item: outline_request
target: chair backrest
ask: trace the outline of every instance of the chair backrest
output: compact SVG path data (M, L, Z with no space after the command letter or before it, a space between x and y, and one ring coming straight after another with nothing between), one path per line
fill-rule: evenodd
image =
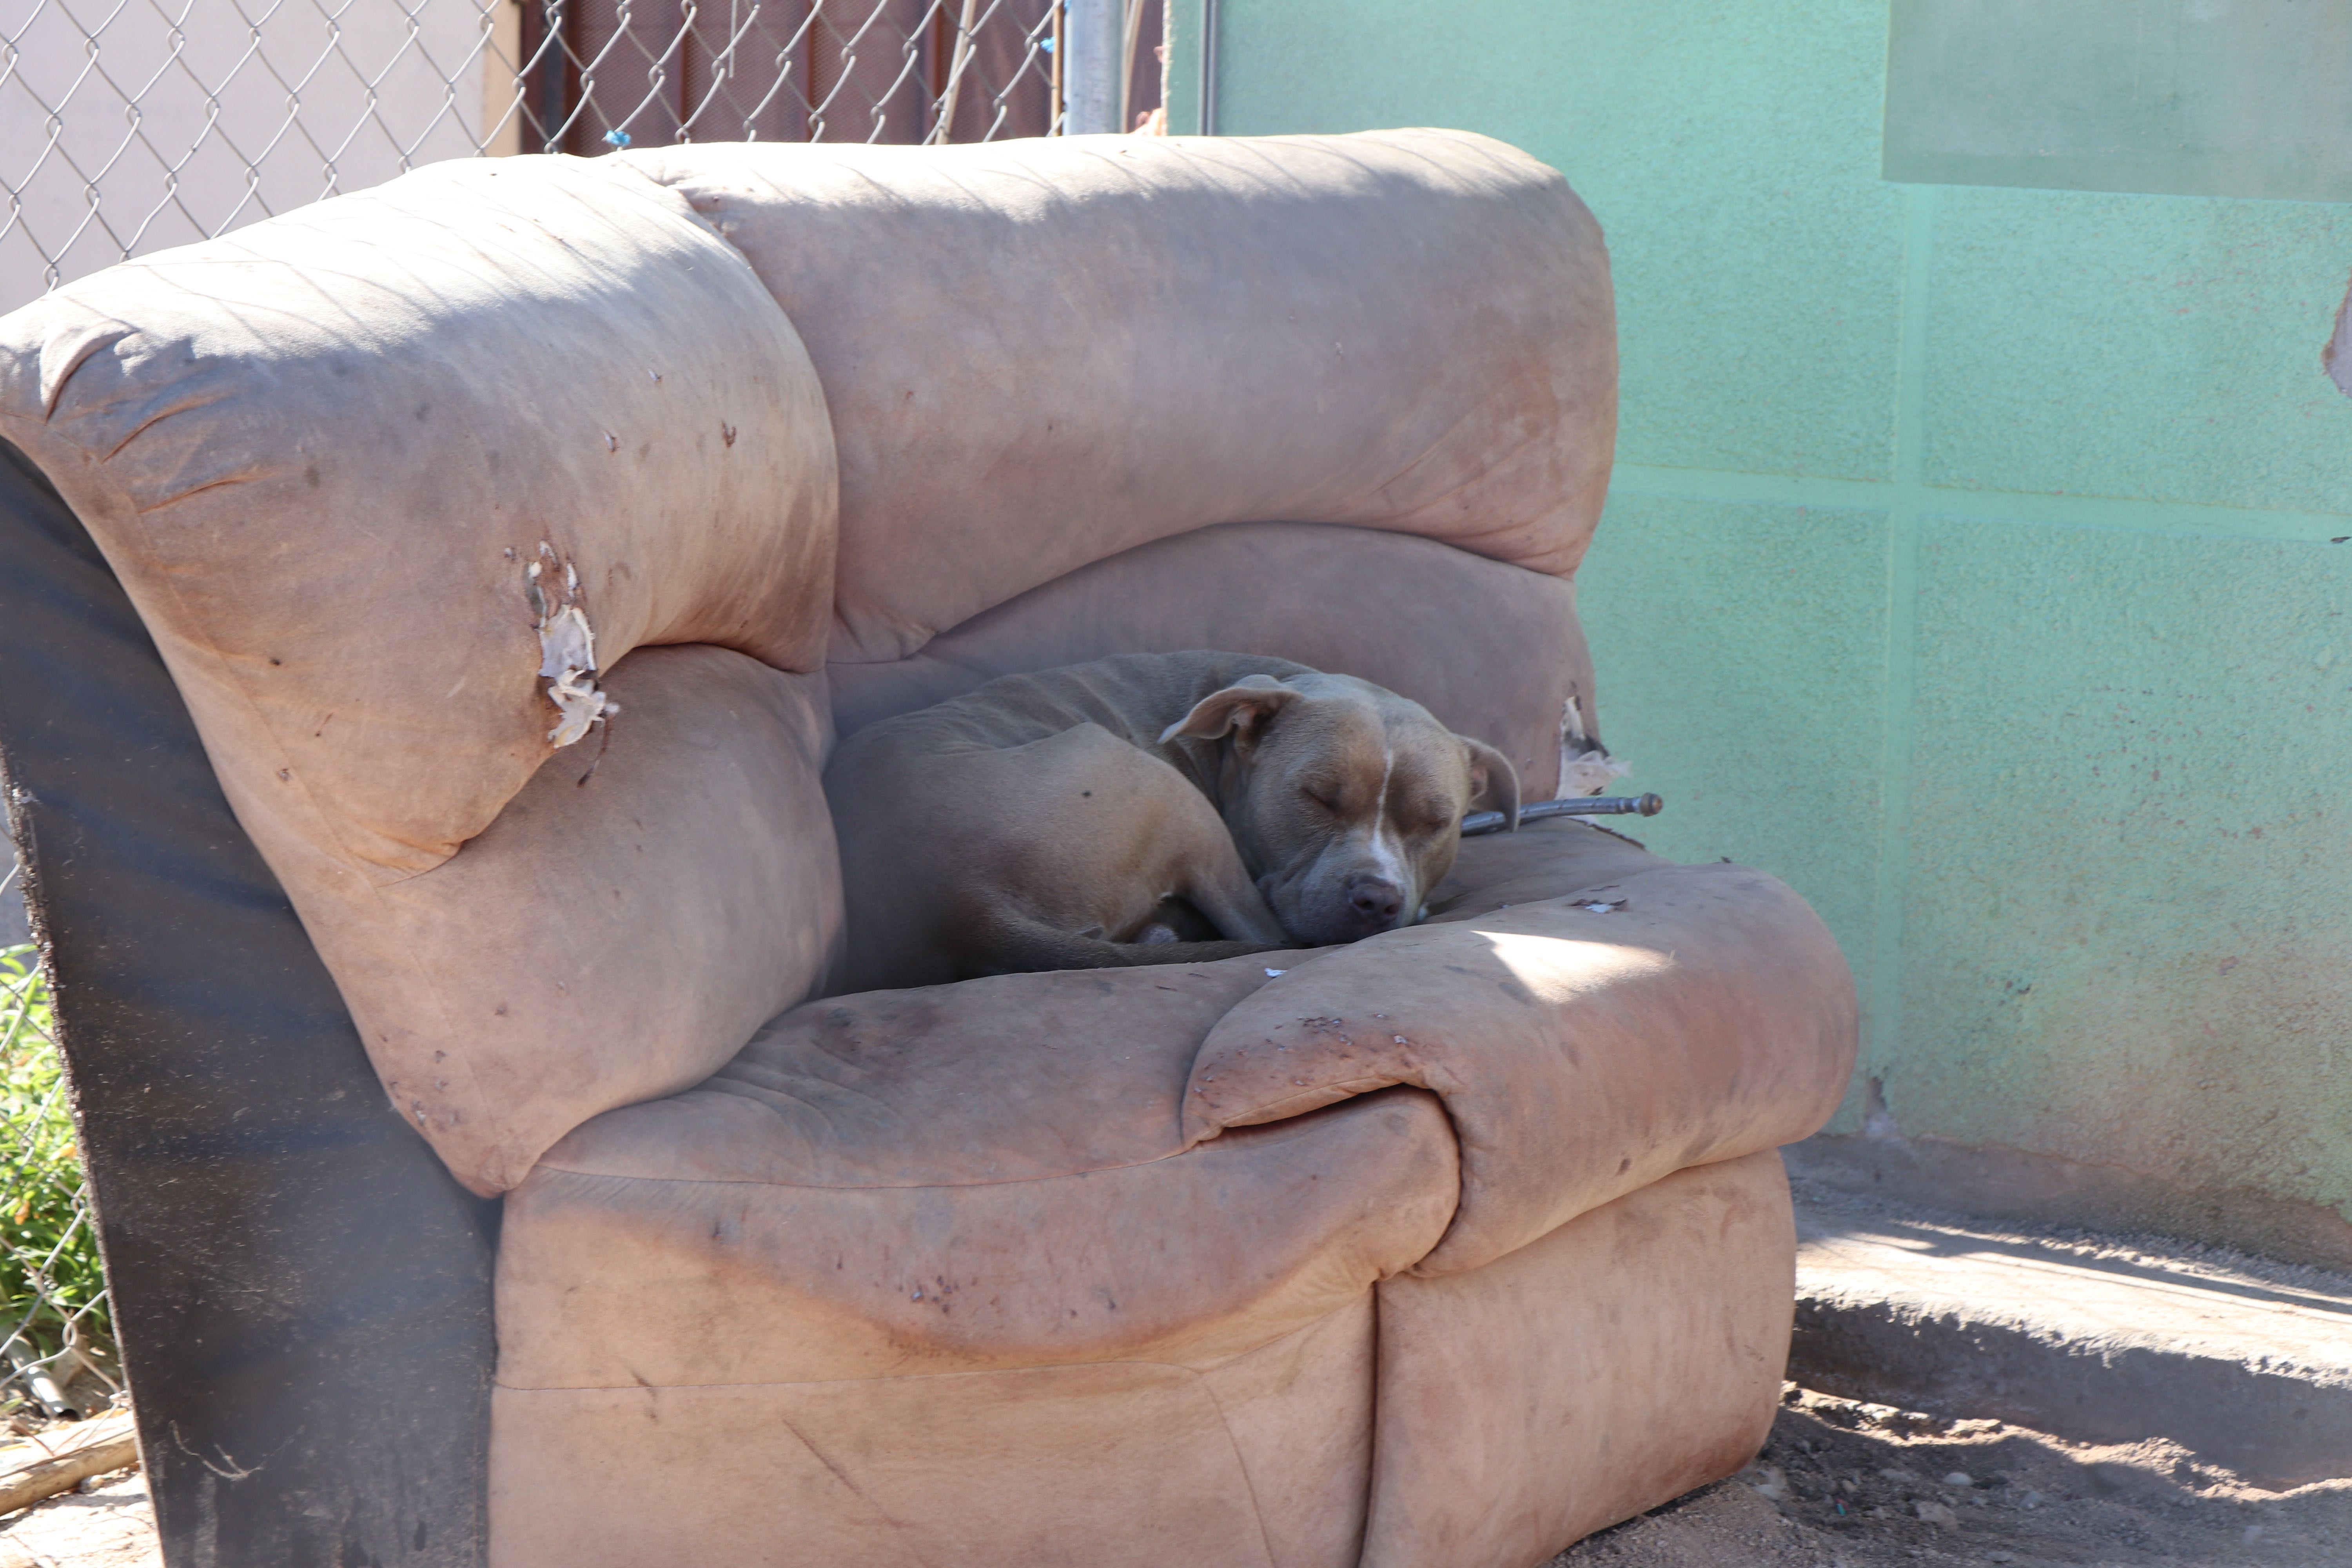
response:
M0 321L0 431L40 465L108 555L182 689L230 802L304 919L396 1104L476 1192L510 1187L550 1142L594 1112L698 1082L816 980L839 934L838 873L816 777L833 731L824 661L863 720L974 675L1154 645L1247 647L1364 672L1507 744L1542 786L1565 706L1591 719L1591 683L1566 583L1599 512L1615 416L1613 327L1599 232L1558 174L1496 142L1447 132L1224 142L1102 138L953 150L710 146L587 162L548 157L440 166L210 242L107 270Z
M1274 521L1349 524L1422 535L1555 576L1571 574L1600 516L1617 416L1614 320L1600 228L1558 172L1506 144L1465 132L1406 130L1342 135L1226 139L1093 136L924 148L809 143L705 143L620 155L687 201L740 248L800 331L825 389L839 454L842 527L835 660L894 659L1013 596L1122 551L1214 523Z

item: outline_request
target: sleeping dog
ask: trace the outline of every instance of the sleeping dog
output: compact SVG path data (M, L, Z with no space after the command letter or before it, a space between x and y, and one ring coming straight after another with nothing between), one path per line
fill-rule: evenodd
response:
M1414 922L1427 892L1452 867L1465 809L1482 803L1516 821L1519 784L1512 763L1491 745L1451 732L1421 706L1367 682L1269 658L1199 651L1126 656L992 681L949 702L873 724L842 743L824 778L840 843L847 893L848 953L836 992L923 984L1009 972L1206 961L1281 947L1346 942Z

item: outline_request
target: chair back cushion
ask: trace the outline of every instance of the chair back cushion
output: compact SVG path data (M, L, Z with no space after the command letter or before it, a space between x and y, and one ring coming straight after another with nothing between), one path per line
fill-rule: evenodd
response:
M1605 248L1592 217L1557 172L1507 145L1467 132L1408 129L1333 136L1239 138L1073 137L924 148L809 143L699 143L618 155L685 198L744 253L801 331L824 384L839 447L842 526L835 660L887 661L1025 591L1127 549L1211 524L1248 521L1344 523L1423 535L1553 575L1572 572L1600 514L1615 425L1615 336Z
M1297 523L1243 523L1196 531L1113 555L1033 590L932 639L919 654L887 664L840 662L830 667L835 722L844 736L879 719L942 701L997 677L1128 653L1212 648L1280 658L1361 677L1422 703L1451 729L1494 744L1514 762L1528 798L1548 797L1556 790L1563 727L1584 733L1594 713L1592 665L1577 620L1572 583L1406 534Z

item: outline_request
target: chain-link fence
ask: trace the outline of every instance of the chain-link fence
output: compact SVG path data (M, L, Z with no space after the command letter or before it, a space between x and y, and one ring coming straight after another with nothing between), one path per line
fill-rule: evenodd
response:
M108 1405L121 1389L93 1218L81 1169L46 994L29 945L0 948L0 1418L13 1424L89 1415Z
M447 157L545 151L593 156L616 147L712 140L965 142L1131 126L1160 103L1161 0L0 0L0 313L68 279L135 254L219 234L244 223ZM1116 77L1100 114L1074 116L1065 64L1080 55Z

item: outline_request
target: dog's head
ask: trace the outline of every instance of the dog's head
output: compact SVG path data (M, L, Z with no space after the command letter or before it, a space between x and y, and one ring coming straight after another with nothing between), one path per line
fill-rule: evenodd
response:
M1516 826L1519 784L1512 763L1490 745L1453 733L1420 705L1355 678L1315 673L1282 680L1255 675L1202 699L1160 738L1223 742L1219 781L1223 814L1246 866L1281 924L1296 939L1312 945L1349 942L1414 922L1428 891L1449 871L1458 848L1460 818L1474 804L1502 810Z

